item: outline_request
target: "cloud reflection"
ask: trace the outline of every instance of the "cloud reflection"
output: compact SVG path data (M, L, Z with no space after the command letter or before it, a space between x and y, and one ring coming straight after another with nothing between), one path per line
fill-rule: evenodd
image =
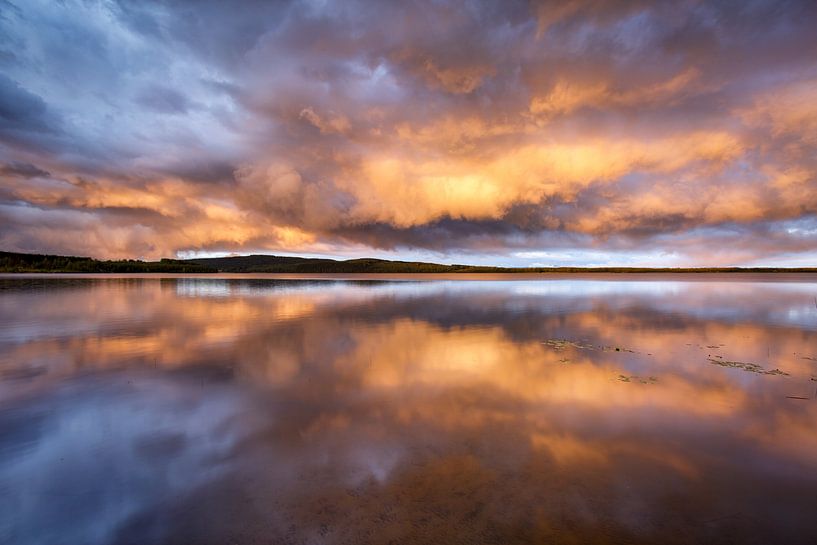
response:
M207 279L111 280L19 289L20 280L5 280L0 297L0 358L3 362L0 483L5 491L3 536L30 536L32 543L54 543L66 537L88 543L144 543L315 540L331 542L444 541L504 542L575 538L583 542L628 541L637 543L733 540L806 543L812 534L817 408L813 400L817 314L790 313L815 291L812 283L614 282L610 281L302 283ZM784 370L789 376L767 376L710 364L712 354Z

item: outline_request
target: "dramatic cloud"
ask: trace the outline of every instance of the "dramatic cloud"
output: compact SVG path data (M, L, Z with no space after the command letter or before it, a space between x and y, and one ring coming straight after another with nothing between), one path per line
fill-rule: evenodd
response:
M282 252L420 257L449 261L521 264L814 264L817 260L817 9L813 2L670 2L616 1L375 2L247 1L226 5L220 2L63 2L3 0L0 11L0 248L10 250L86 254L101 257L164 257L195 252Z

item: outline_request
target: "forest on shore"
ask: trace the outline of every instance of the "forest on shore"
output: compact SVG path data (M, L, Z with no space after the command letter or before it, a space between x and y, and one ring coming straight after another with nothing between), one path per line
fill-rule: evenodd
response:
M162 259L158 261L124 260L102 260L86 257L4 252L0 252L0 273L243 273L391 273L398 274L421 273L658 273L662 272L681 273L733 273L806 272L817 273L817 268L743 268L737 267L717 268L580 267L552 267L518 268L396 261L368 258L344 260L267 255L258 255L189 259Z

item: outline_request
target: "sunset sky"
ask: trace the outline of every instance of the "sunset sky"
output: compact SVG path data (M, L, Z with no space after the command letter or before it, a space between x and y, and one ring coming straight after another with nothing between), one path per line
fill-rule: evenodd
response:
M500 265L754 265L817 266L817 2L753 1L407 1L106 1L0 0L0 250L126 258L259 253L385 258Z

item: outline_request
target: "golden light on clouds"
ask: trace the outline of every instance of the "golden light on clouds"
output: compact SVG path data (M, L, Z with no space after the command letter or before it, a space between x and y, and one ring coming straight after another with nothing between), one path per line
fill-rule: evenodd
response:
M3 19L3 35L20 53L4 60L0 99L5 122L0 132L0 245L7 250L78 253L104 257L168 257L180 252L314 252L346 255L363 253L522 265L531 263L517 256L533 250L566 257L550 264L610 263L655 265L804 264L815 257L817 229L817 124L815 10L807 1L776 9L772 1L739 9L717 3L573 2L551 3L513 1L464 6L439 1L401 6L365 2L349 11L330 2L320 9L297 3L228 13L208 8L183 13L148 3L132 10L101 6L52 7L62 32L94 38L67 41L71 59L86 59L79 78L73 65L49 49L57 24L37 16L44 8L35 2ZM91 53L91 43L118 44L110 59ZM205 37L191 28L220 28L219 34ZM165 28L168 34L154 35L148 28Z

